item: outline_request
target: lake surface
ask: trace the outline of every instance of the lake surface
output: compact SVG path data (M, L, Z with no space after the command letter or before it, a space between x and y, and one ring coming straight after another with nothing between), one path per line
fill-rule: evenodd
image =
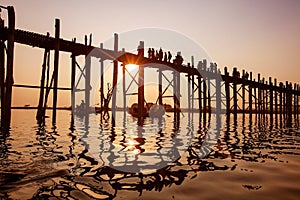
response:
M290 127L286 127L284 120L274 116L272 123L268 116L244 115L240 114L236 120L213 115L199 119L199 115L195 113L191 116L186 113L180 116L180 123L174 123L172 112L160 120L147 118L142 123L129 116L124 117L122 113L117 113L115 125L108 121L100 121L99 115L91 114L88 121L84 118L76 117L76 125L75 130L70 130L71 111L58 110L56 128L52 127L50 118L46 118L46 126L40 127L35 123L35 110L12 110L12 126L10 134L5 137L1 134L0 143L0 199L46 199L139 199L298 199L300 194L300 136L299 121L294 121ZM51 111L46 112L51 117Z

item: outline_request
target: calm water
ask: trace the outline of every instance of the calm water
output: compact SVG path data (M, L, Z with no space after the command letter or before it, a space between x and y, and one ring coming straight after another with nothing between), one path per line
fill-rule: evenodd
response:
M239 115L236 122L231 119L220 119L213 115L209 118L199 120L197 113L193 117L180 116L180 124L174 124L172 114L160 121L156 120L146 119L143 126L138 126L138 122L134 118L128 117L124 119L122 114L118 115L114 128L109 122L100 123L99 116L91 115L88 125L84 119L76 118L77 126L75 131L69 130L71 117L69 111L58 111L58 116L56 128L51 127L51 120L47 118L46 127L37 127L35 120L35 111L27 110L13 110L12 129L8 137L0 137L0 199L43 199L47 198L74 199L246 199L298 199L300 194L300 131L297 127L298 123L293 123L291 128L285 127L283 120L274 118L272 124L268 118L262 118ZM142 173L129 173L141 169Z

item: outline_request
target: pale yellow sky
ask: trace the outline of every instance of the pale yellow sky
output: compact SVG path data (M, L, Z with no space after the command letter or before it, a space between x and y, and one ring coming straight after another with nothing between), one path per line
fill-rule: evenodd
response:
M114 33L121 33L132 30L148 27L154 27L176 31L190 38L204 48L210 57L220 66L236 67L254 72L255 78L257 73L261 73L263 77L275 77L280 81L300 82L299 75L299 65L298 61L300 49L300 1L294 0L254 0L250 1L236 0L223 1L219 0L206 1L192 0L188 1L170 0L161 1L157 0L147 1L134 0L128 1L74 1L60 1L32 0L26 1L18 0L14 1L2 0L1 5L14 5L16 13L16 28L45 34L49 32L53 35L55 18L61 18L61 37L70 40L75 36L79 42L83 42L84 35L93 33L93 45L98 46L102 42L112 37ZM38 85L40 77L43 54L43 50L16 44L15 55L15 70L14 79L16 83ZM13 89L13 105L22 105L27 104L36 105L39 92L27 89ZM59 84L63 87L70 85L70 54L60 54L60 67ZM67 92L59 92L59 106L68 106L70 101ZM6 16L6 12L2 10L2 18Z

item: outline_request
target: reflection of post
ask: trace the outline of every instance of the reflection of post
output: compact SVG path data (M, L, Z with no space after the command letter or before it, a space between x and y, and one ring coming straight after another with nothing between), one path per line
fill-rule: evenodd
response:
M119 61L115 60L113 62L113 78L112 91L113 89L112 98L112 119L114 122L116 107L116 96L117 88L118 72L118 62ZM118 36L115 32L114 37L114 53L117 53L118 49Z
M58 75L59 57L59 44L60 26L60 21L61 20L57 19L55 21L55 46L54 59L54 63L53 80L54 78L53 87L53 108L52 123L55 123L56 121L56 115L57 99L57 95L58 79Z
M0 106L2 107L3 105L3 114L5 115L1 115L1 119L5 122L1 124L4 129L4 131L8 131L10 125L11 115L11 105L12 95L13 75L13 70L14 50L14 43L15 37L14 39L15 27L15 14L14 9L11 5L7 7L8 11L8 28L7 49L7 61L6 63L7 67L6 78L5 87L6 85L5 92L5 104Z
M145 102L144 93L144 67L143 65L139 65L138 74L139 72L138 85L138 104L139 116L141 116L141 117L145 115L144 102ZM139 57L143 57L144 55L144 42L142 41L141 40L138 49L138 55Z

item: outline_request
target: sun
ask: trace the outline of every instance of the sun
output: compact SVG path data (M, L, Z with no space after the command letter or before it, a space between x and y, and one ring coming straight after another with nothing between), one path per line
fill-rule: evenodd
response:
M139 66L134 64L128 64L125 66L128 71L129 69L129 71L138 69Z

